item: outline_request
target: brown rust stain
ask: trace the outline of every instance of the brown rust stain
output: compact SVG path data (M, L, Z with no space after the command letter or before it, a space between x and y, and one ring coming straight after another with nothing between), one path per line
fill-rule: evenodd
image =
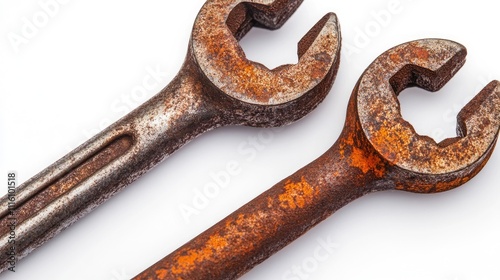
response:
M420 65L424 65L428 62L431 55L429 52L428 48L422 46L417 43L411 43L400 47L396 51L389 54L386 54L392 63L396 64L400 64L404 62L409 60L415 63Z
M315 191L313 187L306 181L304 177L302 177L300 182L293 182L289 180L285 184L284 188L285 192L279 195L280 206L283 208L288 208L293 209L300 208L304 208L306 204L310 203L315 195L319 191Z
M439 181L431 183L427 183L417 182L414 181L407 185L401 184L395 187L397 190L401 190L410 192L419 193L435 193L444 192L450 190L459 186L465 183L470 180L473 176L469 176L459 177L454 179L450 181Z
M418 60L423 61L428 61L429 59L429 54L430 56L428 49L420 47L415 45L409 50L411 50L412 56L416 57Z
M402 59L400 55L397 53L391 53L390 56L390 60L394 63L398 64L401 63Z

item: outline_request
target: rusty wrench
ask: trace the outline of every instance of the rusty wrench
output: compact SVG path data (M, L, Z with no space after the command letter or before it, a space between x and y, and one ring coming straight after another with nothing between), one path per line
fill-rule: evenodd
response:
M331 13L324 16L303 38L298 44L299 64L282 66L271 70L260 64L247 60L237 41L255 25L273 29L279 28L301 4L303 0L256 0L252 1L232 0L209 0L203 6L195 21L185 61L179 73L169 85L153 98L72 152L20 186L17 191L16 205L10 204L7 196L2 198L0 216L0 252L7 252L9 247L9 217L16 216L16 257L20 259L65 228L105 201L111 196L149 170L191 139L205 131L225 125L243 125L269 127L283 125L299 119L315 108L324 98L331 88L339 65L340 37L336 16ZM2 253L0 271L6 269L8 255Z
M428 137L416 134L412 126L401 117L397 95L407 87L417 86L430 91L436 91L446 84L465 62L466 50L462 45L451 41L436 39L424 39L403 44L389 50L377 58L365 71L356 85L349 102L344 130L334 145L319 158L277 184L186 244L138 275L133 279L235 279L291 242L349 202L371 192L386 190L402 190L420 193L432 193L446 191L465 183L478 173L490 157L498 137L500 126L500 82L494 81L489 84L458 114L457 137L446 139L439 143Z

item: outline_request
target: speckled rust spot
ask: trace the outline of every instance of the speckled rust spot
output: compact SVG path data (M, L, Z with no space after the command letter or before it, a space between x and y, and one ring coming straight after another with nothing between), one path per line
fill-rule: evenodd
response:
M288 208L292 209L299 208L303 208L306 204L310 202L315 194L314 188L302 177L300 182L295 182L289 181L285 184L284 189L285 192L279 195L280 206L284 208Z
M273 207L274 199L272 197L268 197L267 200L267 206L268 208L272 208Z
M402 59L399 55L398 53L392 53L390 56L391 61L394 63L400 63Z
M214 249L216 250L220 250L224 247L228 245L228 243L227 239L224 238L219 235L214 235L209 239L208 244L209 247Z
M165 278L167 275L167 270L165 269L161 269L157 271L156 272L156 277L161 280L165 279Z
M427 61L429 58L429 52L427 49L420 47L416 46L412 48L411 47L412 55L414 56L419 60L423 61Z
M411 141L410 136L402 130L392 127L383 126L378 130L374 131L372 138L372 142L376 144L380 148L379 151L383 156L394 164L398 164L399 158L408 156L408 149L406 149Z

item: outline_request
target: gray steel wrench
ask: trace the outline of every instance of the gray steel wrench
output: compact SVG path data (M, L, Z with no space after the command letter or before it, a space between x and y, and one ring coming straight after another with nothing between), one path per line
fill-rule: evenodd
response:
M299 63L294 65L284 65L271 70L260 64L247 59L237 41L241 38L254 26L276 29L283 25L303 1L301 0L272 1L211 0L205 3L195 21L185 61L179 73L165 89L144 104L20 186L17 191L15 204L9 204L8 195L2 198L0 216L0 233L1 271L8 267L9 256L5 254L11 246L8 241L11 234L9 230L10 217L16 217L16 257L20 259L105 201L121 189L155 166L184 144L198 135L213 128L228 125L242 125L268 127L284 125L299 119L315 108L324 98L332 86L339 65L340 35L336 17L333 13L326 14L298 43Z

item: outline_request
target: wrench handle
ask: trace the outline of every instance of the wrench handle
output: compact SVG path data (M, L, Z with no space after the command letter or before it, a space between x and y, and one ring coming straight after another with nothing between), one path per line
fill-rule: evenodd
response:
M0 202L0 272L8 267L9 256L4 252L11 252L12 240L15 239L15 258L20 259L108 199L113 195L159 163L169 155L193 138L205 131L221 125L217 110L203 96L203 89L196 80L197 76L189 65L185 65L181 71L167 87L148 101L79 147L21 185L16 191L16 200L14 205L5 195Z
M345 157L349 154L350 158L354 153L349 149L344 149L340 143L335 145L319 158L269 189L181 247L144 271L133 279L137 280L148 279L236 279L256 265L269 257L306 232L314 226L351 201L373 191L385 189L390 187L371 179L377 175L358 166Z

